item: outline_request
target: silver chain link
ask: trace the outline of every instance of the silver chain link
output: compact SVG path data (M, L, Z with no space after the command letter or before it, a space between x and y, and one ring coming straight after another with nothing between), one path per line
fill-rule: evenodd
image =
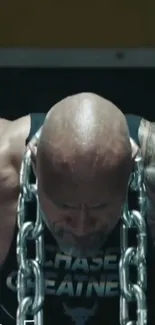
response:
M25 325L28 316L33 320L35 324L43 325L43 310L42 310L44 299L44 277L42 269L44 261L43 230L43 222L39 210L39 204L37 192L37 183L31 185L30 178L30 173L32 166L31 151L28 149L25 153L21 168L20 177L20 193L18 203L18 226L19 230L17 238L17 257L18 265L17 288L18 307L17 312L17 325ZM138 193L138 203L139 209L129 211L128 200L124 206L121 229L121 256L119 266L120 288L120 325L147 325L146 287L147 285L146 259L147 241L147 230L145 218L146 206L146 197L145 188L143 180L143 165L141 156L139 153L135 159L135 166L129 186ZM35 222L27 221L27 205L35 198L37 210ZM128 238L130 234L130 229L136 229L137 235L137 247L129 247L129 242ZM130 320L129 306L132 301L136 304L137 316L137 320ZM28 256L28 249L27 245L29 241L34 242L36 257L33 259ZM135 267L137 272L137 282L134 284L130 278L130 269L131 265ZM28 289L28 281L31 281L34 280L34 292L30 293ZM38 140L40 135L40 129L34 138Z
M17 292L18 306L16 320L16 325L25 325L25 320L33 320L35 324L43 325L43 313L42 309L44 300L44 277L42 268L44 260L43 223L39 212L39 208L37 190L37 183L31 185L30 179L30 175L32 166L31 161L31 152L29 148L25 154L22 162L20 174L20 193L18 201L17 217L18 227L19 231L17 237L17 260L18 264L17 285ZM27 221L27 213L28 205L33 201L31 200L36 200L35 204L37 208L36 216L34 216L35 222ZM35 245L35 259L31 258L28 254L28 242L32 241ZM28 281L34 282L34 290L28 290Z
M135 163L134 170L129 186L132 190L136 191L138 195L138 209L130 211L128 205L128 199L125 205L122 218L121 233L121 255L119 267L120 287L120 325L147 325L147 305L146 300L147 278L146 256L147 250L147 229L145 217L146 215L146 194L144 182L143 177L143 164L140 152L135 159ZM133 228L136 230L137 243L137 247L129 247L129 239L130 233ZM129 309L131 303L135 303L136 307L137 315L137 320L131 320ZM137 280L135 284L131 279L131 266L134 267L137 275Z

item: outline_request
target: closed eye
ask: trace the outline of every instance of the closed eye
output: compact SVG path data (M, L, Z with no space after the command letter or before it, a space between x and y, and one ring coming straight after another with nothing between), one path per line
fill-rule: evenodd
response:
M99 205L93 206L92 209L95 210L104 209L109 205L107 204L101 204Z
M57 207L61 209L77 209L74 207L68 206L67 204L56 202L54 202Z

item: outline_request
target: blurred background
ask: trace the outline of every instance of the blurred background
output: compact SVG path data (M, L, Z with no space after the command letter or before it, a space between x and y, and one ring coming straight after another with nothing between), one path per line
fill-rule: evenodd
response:
M155 82L155 21L154 17L155 7L155 1L133 0L128 1L120 0L97 1L88 2L88 0L75 2L71 1L33 0L22 1L16 0L1 0L0 7L0 116L13 119L31 112L47 112L51 106L64 97L73 94L86 91L98 93L112 101L121 108L124 113L138 114L155 121L155 92L154 88Z

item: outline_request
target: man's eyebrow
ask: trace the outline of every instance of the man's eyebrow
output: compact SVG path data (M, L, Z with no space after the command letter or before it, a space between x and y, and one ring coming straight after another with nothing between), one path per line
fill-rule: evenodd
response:
M69 208L73 208L75 209L79 207L68 203L67 203L53 200L53 202L56 206L60 207L59 206L65 207L65 206ZM104 207L108 205L108 203L106 202L101 202L99 203L94 205L88 206L88 208L95 209L102 207Z

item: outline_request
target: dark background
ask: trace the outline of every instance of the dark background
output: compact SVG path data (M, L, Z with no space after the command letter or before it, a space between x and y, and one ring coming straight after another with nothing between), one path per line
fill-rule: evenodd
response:
M80 92L94 92L106 97L120 107L124 113L131 113L140 115L151 120L155 120L155 69L94 69L45 69L41 68L36 69L18 68L2 68L0 71L0 109L1 107L0 117L4 117L9 119L13 119L31 112L47 112L52 105L66 96Z

